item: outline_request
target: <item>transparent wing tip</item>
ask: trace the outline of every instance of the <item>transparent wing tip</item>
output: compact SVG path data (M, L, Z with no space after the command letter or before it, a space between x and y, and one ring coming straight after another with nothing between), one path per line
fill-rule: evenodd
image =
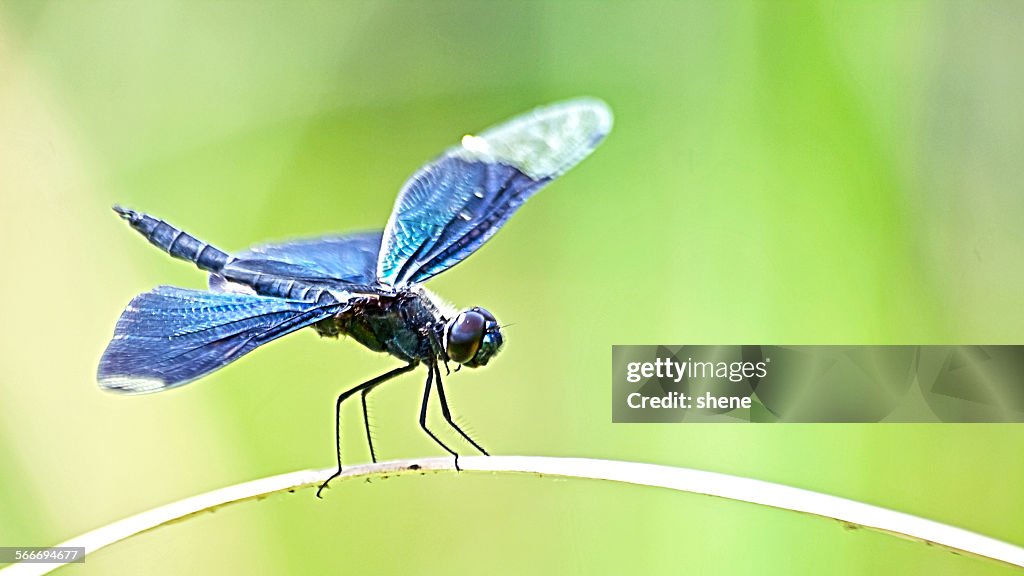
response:
M604 102L594 97L581 97L539 107L475 135L465 136L461 146L452 152L455 156L473 161L498 162L514 166L535 180L557 177L580 162L593 151L612 129L613 117L610 107Z
M167 383L157 378L151 378L138 376L118 375L111 375L101 374L98 378L98 383L101 389L112 392L127 394L144 394L159 391L169 387Z
M564 107L565 110L582 117L588 117L592 119L590 123L592 127L595 145L608 134L610 133L614 123L614 118L610 107L603 101L595 97L585 96L554 104L552 108L559 108Z

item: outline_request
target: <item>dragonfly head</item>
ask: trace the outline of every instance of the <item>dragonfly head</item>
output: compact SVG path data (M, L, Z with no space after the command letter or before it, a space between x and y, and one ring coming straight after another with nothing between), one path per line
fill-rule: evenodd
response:
M450 359L465 366L473 368L486 365L491 358L498 353L503 344L500 328L494 316L483 308L474 307L459 314L446 324L444 332L444 347Z

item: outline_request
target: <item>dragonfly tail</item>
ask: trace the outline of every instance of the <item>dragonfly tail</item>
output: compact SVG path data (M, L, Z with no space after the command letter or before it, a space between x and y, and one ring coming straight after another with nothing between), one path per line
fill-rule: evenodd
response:
M193 263L202 270L215 273L220 271L232 258L226 253L157 218L115 205L113 209L137 231L141 234L155 246L174 257Z

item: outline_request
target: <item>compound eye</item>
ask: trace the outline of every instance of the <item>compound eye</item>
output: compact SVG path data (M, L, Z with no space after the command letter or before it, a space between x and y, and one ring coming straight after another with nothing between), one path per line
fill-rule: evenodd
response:
M461 314L449 324L446 350L450 359L461 364L469 361L474 357L478 350L484 334L486 320L483 315L475 311L469 311Z
M475 312L481 314L487 322L496 323L496 319L490 312L485 309L478 307L471 308L471 312Z

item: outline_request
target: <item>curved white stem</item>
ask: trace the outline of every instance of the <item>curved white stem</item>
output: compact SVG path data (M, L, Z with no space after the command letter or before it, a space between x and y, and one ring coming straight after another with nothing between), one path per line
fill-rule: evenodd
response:
M671 489L714 496L828 517L850 524L900 535L951 549L1024 567L1024 548L962 529L903 513L834 496L757 480L704 471L649 464L595 459L516 456L460 457L459 462L462 471L513 472L604 480ZM219 489L156 508L116 522L63 542L58 546L85 547L86 555L132 536L190 516L226 505L281 492L316 486L334 470L330 468L321 470L304 470L269 477ZM349 467L333 482L332 486L348 478L455 470L453 458L393 461ZM57 564L16 564L0 571L5 576L47 574L61 565Z

